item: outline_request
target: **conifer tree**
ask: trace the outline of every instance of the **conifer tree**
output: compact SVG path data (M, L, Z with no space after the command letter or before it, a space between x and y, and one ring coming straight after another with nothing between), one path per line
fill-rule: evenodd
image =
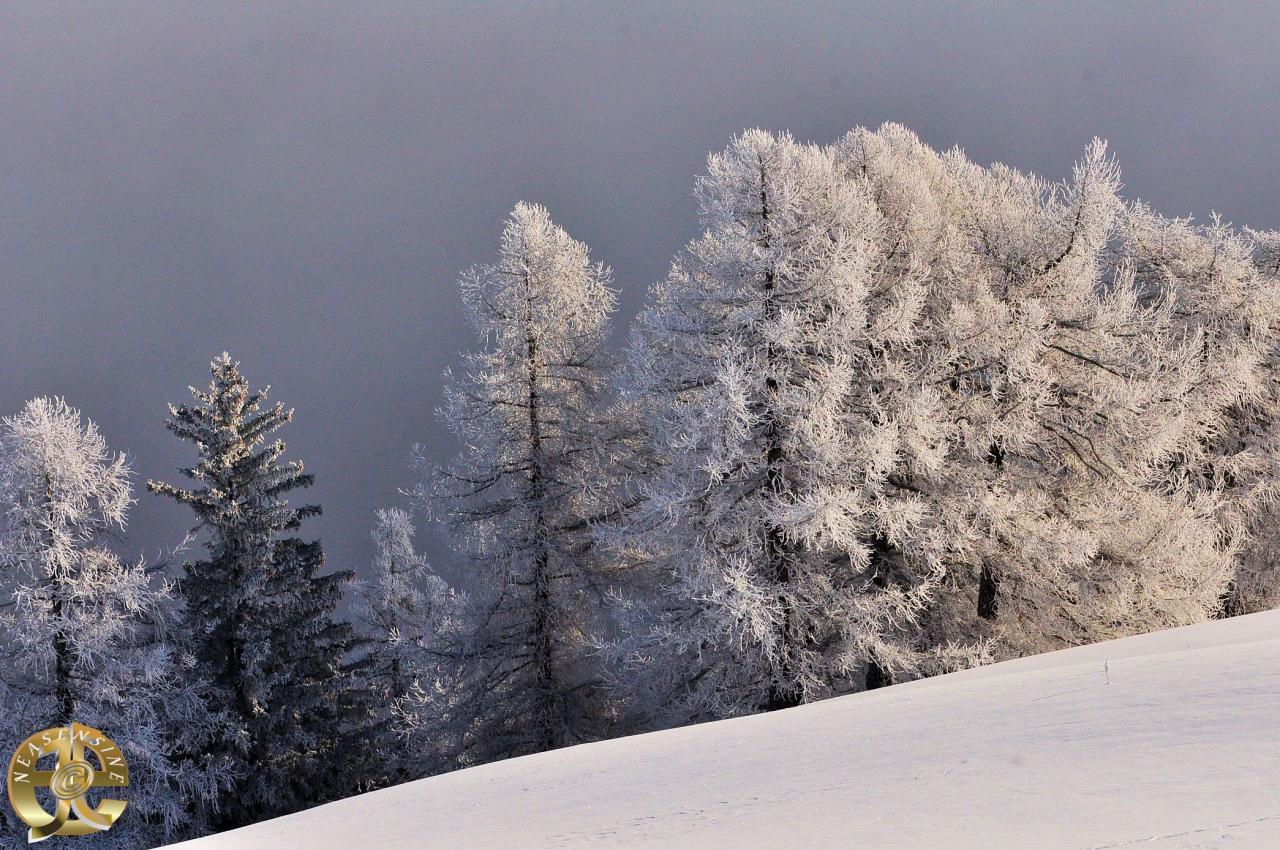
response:
M96 427L59 399L37 398L0 424L0 570L7 598L0 612L0 697L4 704L3 746L9 754L24 737L42 729L79 722L104 731L121 749L130 767L129 827L97 836L95 842L105 847L140 848L202 834L226 784L229 765L217 757L196 755L221 735L221 724L209 708L210 695L183 640L183 624L169 583L141 562L125 563L105 546L107 535L123 530L132 496L125 456L111 453ZM26 827L9 818L0 837L1 847L26 847Z
M1004 166L978 167L958 151L937 155L904 128L889 125L876 132L855 130L836 149L851 179L868 184L901 256L914 257L929 292L940 293L933 335L916 341L948 364L940 382L943 415L953 423L944 468L924 493L949 538L947 577L923 621L928 642L994 638L1000 655L1024 654L1192 622L1213 614L1241 537L1223 522L1224 494L1219 486L1193 486L1186 476L1168 474L1190 452L1199 458L1231 397L1251 382L1214 379L1163 283L1155 285L1139 252L1121 234L1132 216L1119 197L1119 172L1100 141L1092 144L1070 181L1056 185ZM1234 355L1215 367L1228 375L1245 361Z
M334 616L350 572L320 573L325 561L320 543L295 536L303 521L320 513L319 505L292 505L287 496L314 483L299 461L282 461L285 443L266 439L293 417L282 405L265 406L267 390L252 391L236 363L225 353L211 364L212 380L207 390L190 389L197 403L170 407L167 429L196 448L196 463L179 471L192 482L190 489L154 481L147 486L192 508L206 537L207 557L187 563L182 588L202 670L212 680L235 742L228 750L237 767L237 784L228 798L224 827L275 816L349 793L353 786L340 747L345 723L356 721L367 708L343 660L352 640L351 627Z
M1241 554L1224 607L1225 615L1247 614L1280 607L1280 323L1273 319L1267 328L1262 363L1262 387L1252 403L1232 412L1231 423L1238 435L1236 446L1245 446L1251 457L1245 477L1248 496L1244 518L1250 536ZM1280 231L1248 231L1263 297L1275 303L1280 297ZM1270 314L1273 318L1280 312L1280 306L1272 306Z
M652 610L636 605L639 620L619 647L628 677L638 677L642 698L670 723L793 706L838 692L971 662L981 655L977 646L928 651L914 641L916 619L943 575L946 551L911 477L934 472L946 451L948 422L932 379L938 365L918 355L917 338L930 332L920 269L894 262L894 248L868 191L847 179L829 151L757 130L745 133L712 159L697 187L704 231L676 261L667 280L656 286L632 340L629 392L645 415L655 467L641 482L642 503L613 536L634 537L666 590Z
M536 752L602 737L610 710L600 687L600 673L594 653L598 609L606 591L589 526L605 501L601 490L608 485L596 464L598 444L610 433L602 398L609 362L605 351L609 314L615 304L608 269L590 261L586 246L570 238L539 205L517 204L504 231L497 263L471 269L461 280L463 298L476 331L489 346L466 357L466 373L450 383L444 417L467 447L452 466L433 470L432 481L418 492L450 530L467 572L470 605L466 638L456 645L456 680L443 710L430 694L412 717L427 723L441 711L452 721L463 764Z
M1207 224L1163 217L1144 205L1135 205L1126 216L1125 249L1147 298L1167 303L1182 334L1188 338L1197 375L1187 416L1194 439L1184 440L1170 456L1167 471L1172 482L1221 496L1219 519L1227 532L1242 542L1219 613L1227 615L1267 609L1280 602L1280 589L1277 585L1275 516L1280 492L1280 419L1275 412L1280 400L1280 275L1280 234L1231 228L1216 217Z
M359 585L355 612L370 645L358 671L368 685L373 715L363 740L376 754L379 775L371 779L375 785L393 784L445 769L438 754L447 749L431 732L446 722L435 696L443 676L448 675L460 625L459 619L464 601L436 574L414 547L415 530L410 512L397 508L377 510L373 539L377 550L370 576ZM428 734L411 746L405 746L403 712L407 709L421 715Z

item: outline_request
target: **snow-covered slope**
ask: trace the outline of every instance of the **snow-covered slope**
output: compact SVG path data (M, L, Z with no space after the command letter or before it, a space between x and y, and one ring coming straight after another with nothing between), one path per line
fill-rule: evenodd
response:
M1044 655L776 713L600 743L494 764L395 787L184 845L192 850L367 847L532 848L595 846L656 847L895 847L1106 848L1280 847L1280 611Z

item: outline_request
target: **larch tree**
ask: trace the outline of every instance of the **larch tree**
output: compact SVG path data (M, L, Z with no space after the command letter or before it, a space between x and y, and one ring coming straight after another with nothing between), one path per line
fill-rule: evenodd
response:
M226 353L211 363L212 380L207 390L191 389L196 404L171 406L167 429L196 448L196 463L179 471L193 483L189 488L151 481L150 489L191 507L206 538L207 557L186 563L182 589L202 671L216 685L217 707L228 719L232 744L224 750L236 765L237 781L224 809L223 826L237 825L291 811L349 793L355 784L342 768L344 756L340 748L344 724L364 719L369 707L343 660L352 642L352 627L334 616L350 572L320 573L324 564L322 545L294 536L303 521L320 513L319 505L291 505L287 495L314 483L299 461L282 461L285 443L266 439L293 418L281 404L266 406L266 390L254 391Z
M141 562L124 562L105 545L109 534L123 530L132 499L125 456L110 452L98 429L60 399L36 398L19 413L0 422L0 568L7 597L0 613L0 691L4 698L4 750L11 753L19 740L42 729L79 722L104 731L121 749L130 767L129 827L95 837L105 847L141 848L202 834L227 782L229 764L200 752L221 735L221 724L209 708L210 694L183 639L183 625L171 583ZM0 838L1 847L26 847L26 826L9 819Z
M369 687L374 714L367 739L383 774L373 784L394 784L445 769L439 755L445 748L433 733L444 723L437 690L454 661L464 600L432 571L425 557L415 550L413 518L409 512L398 508L377 510L373 539L376 549L371 574L357 585L355 615L370 643L367 656L358 668ZM405 742L414 737L405 727L403 712L407 710L421 717L426 734L411 747Z
M661 725L782 708L836 693L969 663L981 657L980 646L920 647L915 622L944 574L945 541L912 479L933 474L946 451L948 421L915 340L931 333L920 269L899 262L871 193L846 177L830 151L758 130L745 133L709 161L709 173L696 184L703 229L657 286L632 338L626 394L645 417L653 468L637 483L643 500L613 532L648 554L649 570L662 590L653 604L632 603L626 638L615 647L628 687Z
M1270 325L1263 365L1263 387L1252 404L1233 412L1232 423L1239 433L1239 444L1248 446L1252 454L1245 517L1250 536L1241 555L1224 609L1225 614L1246 614L1280 607L1280 492L1276 491L1280 483L1280 328L1274 320ZM1271 299L1276 299L1280 288L1280 231L1247 231L1252 243L1252 255L1258 269L1260 285Z
M1136 205L1128 212L1125 247L1147 298L1167 302L1182 333L1191 341L1198 376L1191 394L1194 403L1186 415L1195 438L1181 443L1168 459L1167 472L1175 484L1221 495L1219 517L1226 534L1242 541L1231 580L1222 599L1222 615L1236 614L1273 607L1280 599L1274 563L1276 555L1275 510L1280 491L1280 421L1275 412L1280 400L1280 259L1280 238L1274 233L1236 230L1215 217L1207 224L1163 217L1144 205Z
M554 224L543 207L522 203L516 206L503 232L497 262L471 269L461 280L462 296L473 326L487 346L465 357L465 374L450 379L442 415L467 448L451 466L431 469L431 479L417 494L449 531L461 557L470 604L464 634L453 642L455 663L447 709L438 709L433 696L407 715L428 721L440 710L454 731L459 765L547 750L604 736L611 709L600 685L601 673L595 651L599 603L607 591L590 526L605 501L598 443L609 435L606 401L608 319L615 302L608 269L590 260L587 247Z
M945 293L936 335L919 343L946 356L940 408L954 425L943 493L924 488L946 520L950 557L946 579L925 620L929 641L993 638L999 655L1023 654L1196 621L1213 612L1237 544L1219 521L1223 494L1212 488L1194 488L1165 474L1172 458L1200 441L1223 401L1196 393L1206 375L1169 299L1151 297L1119 235L1128 213L1118 194L1119 173L1101 141L1092 144L1069 182L1053 184L1004 166L978 167L957 151L936 155L903 128L890 125L876 132L856 131L836 148L853 180L869 182L900 253L920 255L929 291Z

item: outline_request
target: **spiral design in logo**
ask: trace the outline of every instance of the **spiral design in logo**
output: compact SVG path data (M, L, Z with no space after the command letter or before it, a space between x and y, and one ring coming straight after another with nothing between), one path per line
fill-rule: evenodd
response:
M80 798L93 786L94 776L94 771L90 764L85 761L73 761L58 768L53 775L50 782L50 789L55 797L61 800L72 800Z

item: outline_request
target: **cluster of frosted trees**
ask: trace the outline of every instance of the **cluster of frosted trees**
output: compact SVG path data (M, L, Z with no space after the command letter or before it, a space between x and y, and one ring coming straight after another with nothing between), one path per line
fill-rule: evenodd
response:
M128 465L78 413L59 400L36 399L0 426L0 737L11 745L33 730L77 720L108 730L130 757L130 827L99 838L134 847L249 822L347 794L451 769L646 729L771 710L999 659L1280 605L1276 531L1280 235L1167 218L1120 197L1117 167L1097 141L1062 185L931 149L893 124L822 147L752 130L712 157L696 188L703 227L652 291L621 356L609 350L612 276L537 206L519 204L505 227L497 260L463 275L461 293L482 345L449 380L443 414L465 448L451 464L435 446L416 451L423 477L405 505L376 512L376 559L362 574L324 571L321 546L297 535L319 508L289 501L312 480L270 435L290 420L223 355L191 404L171 407L167 428L193 446L185 484L148 483L193 512L201 549L176 552L184 567L120 560L111 549L133 500ZM439 573L417 552L411 508L433 521L452 543L455 561ZM21 844L22 825L0 820L0 846ZM355 624L337 615L346 592Z
M415 556L407 513L382 515L378 580L385 589L418 574L414 594L378 595L369 623L402 677L387 688L386 719L423 774L631 731L776 709L985 662L1271 607L1280 602L1273 520L1280 446L1275 424L1280 306L1280 236L1165 217L1121 198L1118 169L1101 142L1090 144L1070 180L1055 185L1003 166L978 167L958 151L938 153L892 124L818 147L762 131L746 132L713 157L697 188L702 229L652 291L621 358L605 356L613 300L608 273L535 206L518 205L504 231L497 262L466 273L461 288L483 346L451 380L444 415L467 448L453 465L434 466L419 452L426 479L410 496L454 541L465 586L453 590Z

